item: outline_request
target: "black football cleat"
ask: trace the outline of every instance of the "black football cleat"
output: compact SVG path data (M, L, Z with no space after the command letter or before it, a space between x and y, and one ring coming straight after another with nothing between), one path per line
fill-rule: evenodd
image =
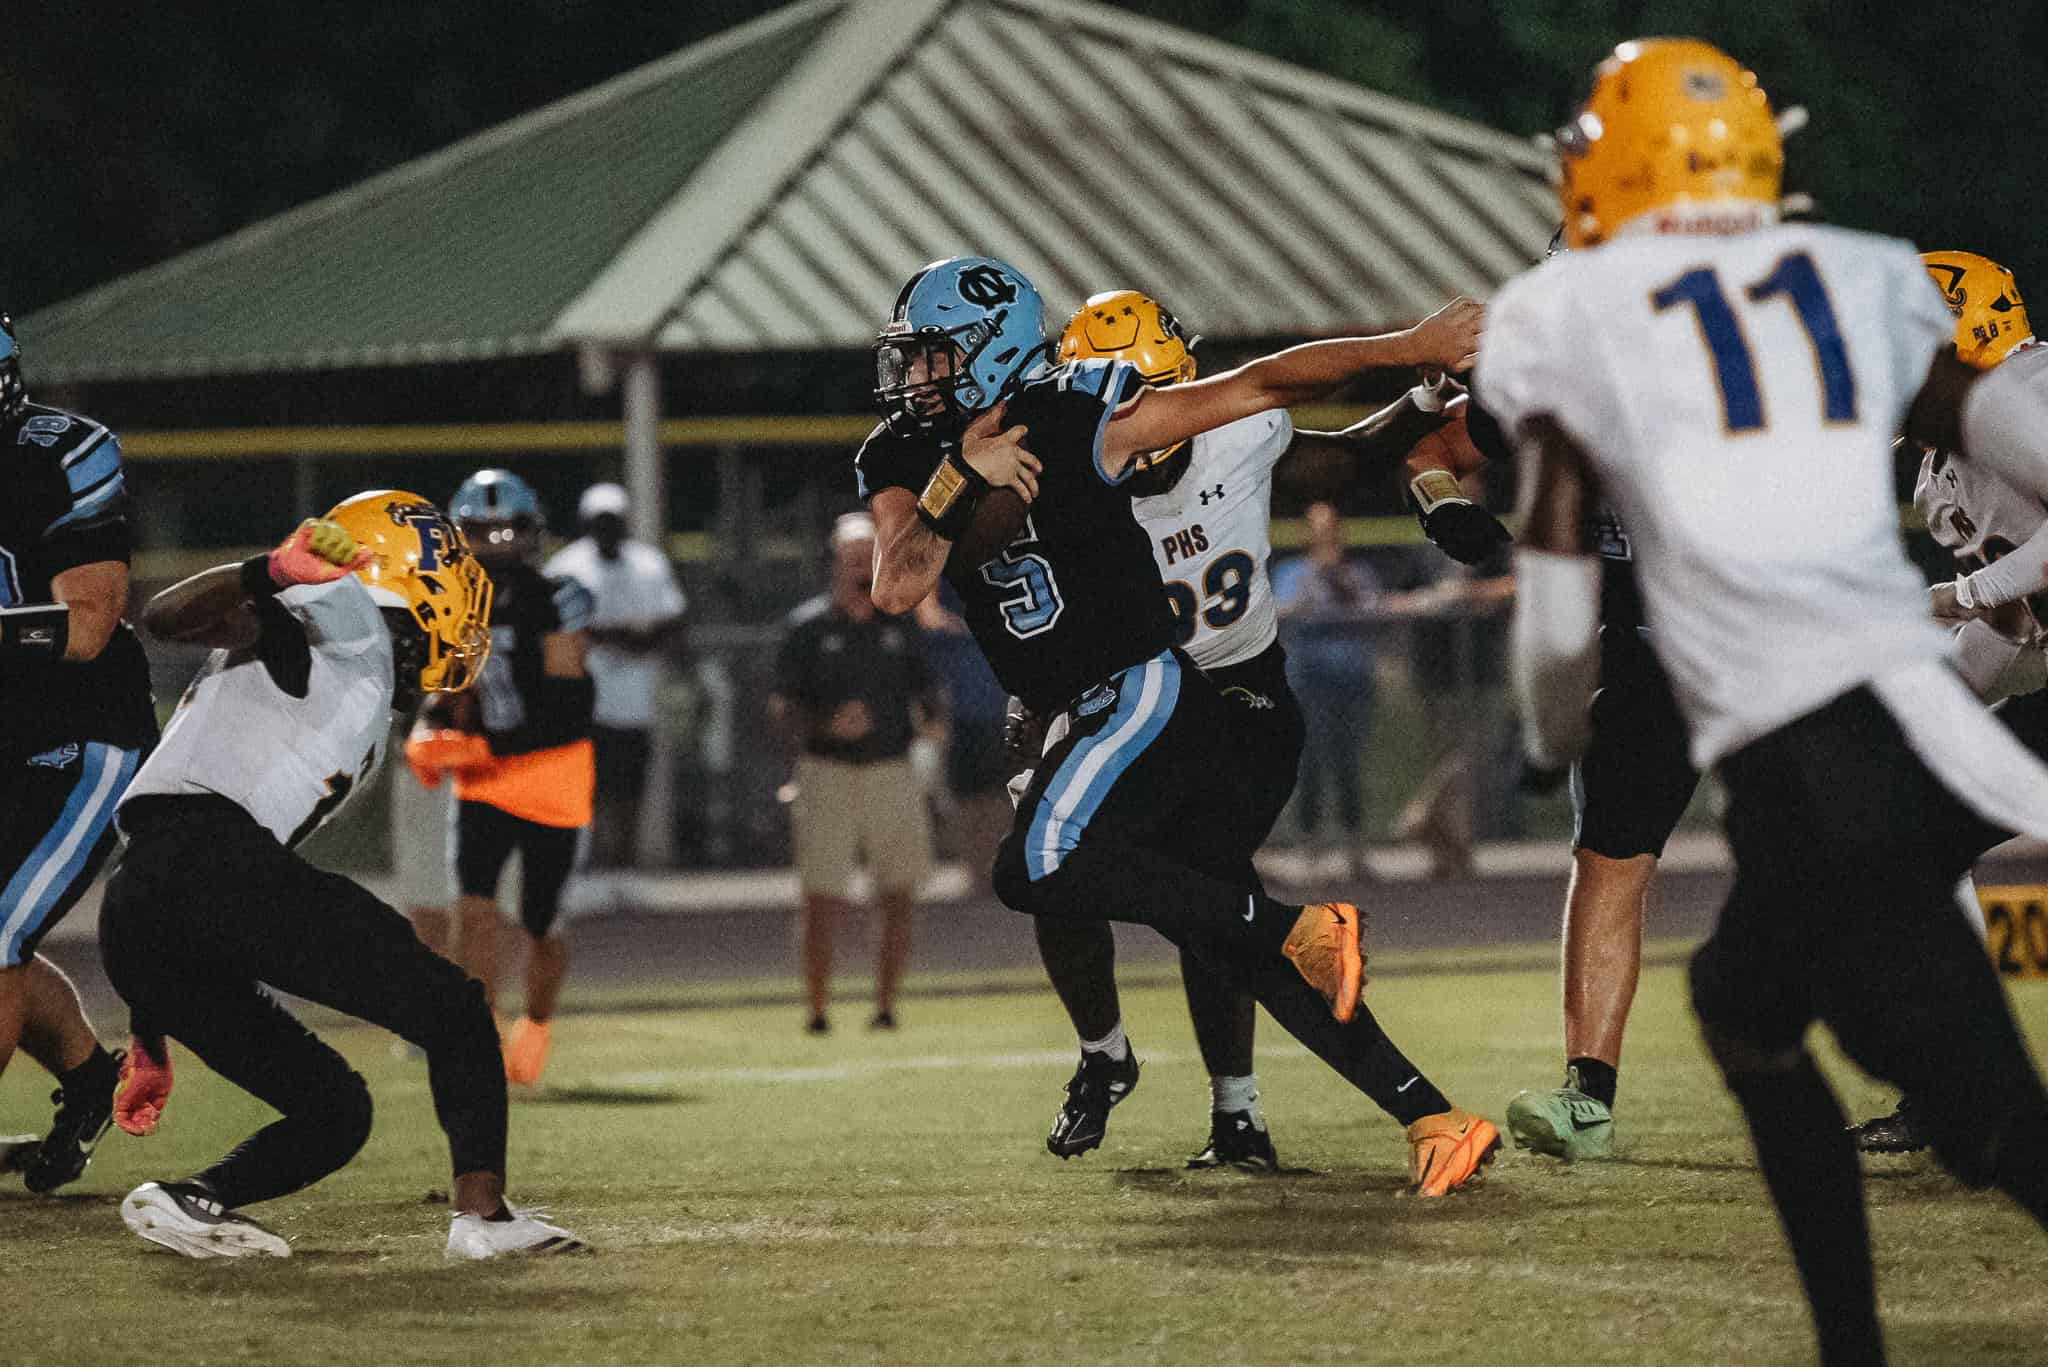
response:
M1136 1088L1141 1067L1133 1050L1121 1061L1112 1060L1107 1053L1084 1051L1045 1142L1049 1151L1065 1160L1099 1147L1104 1139L1109 1112Z
M1915 1152L1928 1148L1931 1142L1917 1116L1917 1110L1903 1097L1898 1107L1893 1113L1850 1127L1850 1133L1858 1152L1895 1155Z
M1186 1167L1190 1169L1209 1169L1228 1166L1250 1173L1278 1173L1280 1165L1268 1130L1250 1110L1227 1112L1213 1112L1210 1136L1205 1150L1187 1159Z
M57 1110L50 1129L23 1173L24 1184L31 1192L48 1193L81 1177L96 1147L112 1124L114 1102L124 1050L107 1056L108 1062L85 1084L75 1088L58 1087L51 1095Z

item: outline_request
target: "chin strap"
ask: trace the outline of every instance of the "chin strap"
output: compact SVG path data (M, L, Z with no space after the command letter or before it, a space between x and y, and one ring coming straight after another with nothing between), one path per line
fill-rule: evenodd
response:
M68 644L70 607L63 603L47 603L0 608L0 659L23 658L54 661L62 659Z

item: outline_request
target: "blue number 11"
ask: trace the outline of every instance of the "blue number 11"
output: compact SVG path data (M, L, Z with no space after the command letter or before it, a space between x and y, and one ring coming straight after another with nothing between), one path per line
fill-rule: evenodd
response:
M1703 267L1688 271L1650 296L1658 312L1682 303L1691 305L1714 361L1727 429L1734 433L1766 427L1763 401L1750 349L1714 269ZM1835 314L1811 256L1802 250L1782 257L1769 274L1744 289L1750 303L1760 303L1780 294L1790 299L1807 333L1821 383L1824 415L1829 423L1856 422L1855 384Z

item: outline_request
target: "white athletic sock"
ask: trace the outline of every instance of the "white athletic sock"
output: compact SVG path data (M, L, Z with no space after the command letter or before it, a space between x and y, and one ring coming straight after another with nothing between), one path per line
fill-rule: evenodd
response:
M1212 1111L1219 1113L1249 1111L1256 1126L1263 1128L1264 1122L1258 1103L1257 1081L1255 1075L1232 1076L1211 1075Z
M1121 1062L1128 1058L1130 1050L1123 1025L1120 1020L1110 1032L1098 1040L1080 1040L1081 1051L1107 1054L1113 1061Z

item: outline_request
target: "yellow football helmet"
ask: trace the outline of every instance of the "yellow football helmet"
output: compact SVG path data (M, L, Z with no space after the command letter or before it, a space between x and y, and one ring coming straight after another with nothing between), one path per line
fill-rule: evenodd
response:
M457 525L429 500L411 492L383 490L361 493L335 506L325 516L345 528L360 546L373 551L373 558L356 573L379 606L405 611L420 628L424 639L424 656L418 659L418 686L422 692L456 692L468 688L481 673L490 647L489 618L492 596L492 583Z
M1191 349L1200 338L1189 335L1175 317L1156 301L1136 290L1122 290L1093 295L1070 319L1058 342L1058 359L1063 362L1093 358L1111 358L1130 362L1149 385L1162 386L1194 380L1197 366ZM1140 471L1161 463L1187 444L1182 443L1139 459L1135 466Z
M1712 44L1685 38L1654 38L1623 42L1596 69L1591 95L1557 138L1560 201L1566 244L1574 249L1597 245L1647 213L1683 206L1756 204L1777 207L1783 167L1781 132L1755 75Z
M1923 252L1921 259L1956 317L1956 343L1960 359L1985 370L2001 362L2011 351L2032 339L2031 326L2012 271L1978 254L1960 251Z

